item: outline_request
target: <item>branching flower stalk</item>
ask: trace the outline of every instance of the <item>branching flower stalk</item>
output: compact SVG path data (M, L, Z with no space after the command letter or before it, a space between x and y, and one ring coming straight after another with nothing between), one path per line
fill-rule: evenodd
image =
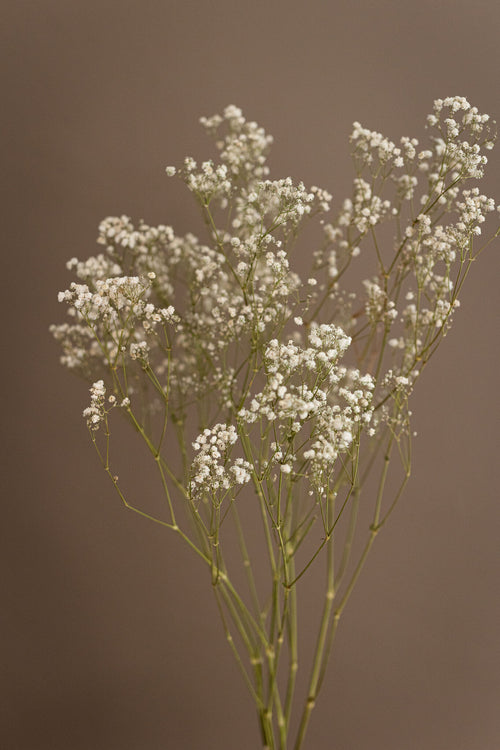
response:
M177 533L203 561L216 598L225 634L256 707L263 747L271 750L302 749L340 619L375 539L399 500L411 470L410 396L418 377L448 331L469 267L499 230L482 239L482 225L496 205L473 184L481 178L495 137L487 118L460 96L436 101L427 121L428 143L421 149L416 138L402 138L399 145L355 122L350 140L355 172L352 195L330 219L330 193L286 179L270 180L267 160L272 137L233 106L201 123L214 140L219 157L199 164L189 156L180 167L167 167L167 175L179 177L193 194L206 224L205 242L190 234L179 238L170 226L134 225L128 216L105 218L98 230L102 253L83 261L73 258L66 265L78 278L58 298L67 305L71 321L51 328L62 347L62 363L91 382L90 404L84 411L90 435L105 470L125 507ZM150 454L165 501L163 516L128 499L111 462L110 425L116 411L124 415ZM319 573L321 560L326 567L324 600L304 695L298 692L300 587ZM315 249L297 258L300 232L309 223L320 228ZM351 281L362 258L377 271L359 285ZM255 541L255 526L242 519L250 507L258 514L263 539ZM230 538L238 540L240 562L227 552ZM264 550L268 572L264 584L258 574Z

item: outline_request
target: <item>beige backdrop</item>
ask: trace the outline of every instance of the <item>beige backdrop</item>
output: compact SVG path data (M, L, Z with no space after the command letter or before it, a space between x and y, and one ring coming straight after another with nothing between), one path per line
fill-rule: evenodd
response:
M353 119L393 136L420 134L435 97L460 94L500 119L499 72L500 5L494 0L324 0L247 0L4 0L1 4L3 151L3 358L3 462L0 747L7 750L255 750L259 745L257 727L245 689L223 639L209 585L197 561L174 538L123 510L97 463L80 412L87 402L87 387L58 366L58 350L48 334L49 323L64 318L55 294L69 284L65 259L93 255L97 224L104 215L120 213L189 230L195 209L177 182L166 179L163 168L190 153L204 155L207 143L196 121L234 102L274 134L273 175L293 177L329 188L339 200L350 191L351 172L346 143ZM336 655L308 737L310 750L497 750L500 746L500 605L498 593L500 518L498 495L498 242L473 269L454 328L418 386L413 406L418 433L412 482L400 507L381 537L341 625ZM500 152L493 152L487 188L500 201ZM148 482L138 474L135 490L139 495Z

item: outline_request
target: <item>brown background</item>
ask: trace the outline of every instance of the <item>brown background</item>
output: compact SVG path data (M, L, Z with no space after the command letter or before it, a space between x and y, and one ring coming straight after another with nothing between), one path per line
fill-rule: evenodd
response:
M259 746L256 725L247 696L222 635L208 582L194 557L166 533L122 510L93 453L80 412L87 402L87 388L57 365L58 351L47 331L50 322L64 319L55 294L70 282L63 263L70 257L93 255L97 224L104 215L123 213L152 222L172 223L179 233L191 228L194 207L177 182L166 179L163 168L188 154L209 155L197 118L234 103L274 134L273 173L329 188L339 200L350 191L351 170L345 142L354 119L394 137L420 134L434 97L460 94L500 119L499 72L500 7L496 0L334 1L189 0L21 0L1 4L2 105L4 125L2 300L3 309L3 449L0 746L3 750L254 750ZM498 593L500 518L498 495L498 244L474 267L454 328L419 385L413 405L417 430L413 478L402 505L381 537L341 625L334 662L308 736L311 750L497 750L500 746L500 605ZM500 153L493 152L486 189L500 201Z

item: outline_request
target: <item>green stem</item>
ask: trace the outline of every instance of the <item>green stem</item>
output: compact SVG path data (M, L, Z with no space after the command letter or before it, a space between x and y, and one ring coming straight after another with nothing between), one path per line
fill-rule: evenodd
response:
M327 581L323 611L317 638L315 651L305 706L302 715L294 748L300 750L305 736L312 711L315 705L319 689L319 681L322 670L324 656L335 594L334 547L334 538L330 535L327 542L327 553L326 557L327 571ZM334 513L334 503L332 502L329 511L331 523Z

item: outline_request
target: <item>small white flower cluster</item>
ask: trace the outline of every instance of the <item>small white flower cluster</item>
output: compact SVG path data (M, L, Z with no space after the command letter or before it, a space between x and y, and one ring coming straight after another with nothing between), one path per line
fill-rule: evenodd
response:
M382 200L379 196L373 195L371 185L362 178L356 178L354 181L354 191L353 200L347 199L344 201L342 214L339 217L338 221L341 226L355 226L362 236L386 218L391 208L391 202L386 199Z
M332 195L328 191L323 188L318 187L314 185L310 187L310 193L312 193L314 197L314 201L313 206L316 211L323 212L327 213L330 209L332 199Z
M130 217L123 215L119 217L106 217L99 225L99 234L97 242L108 247L119 246L126 248L134 249L140 240L140 233L136 231Z
M232 425L217 423L211 429L207 428L199 435L193 444L193 448L197 453L192 463L190 472L189 491L192 498L203 499L209 498L216 504L220 503L227 492L236 485L243 485L250 481L252 468L250 464L242 458L236 458L231 464L229 456L231 447L238 441L237 429Z
M373 414L373 392L376 384L369 374L361 375L357 369L341 370L343 376L339 383L335 401L329 401L319 412L311 433L309 448L303 452L303 456L309 463L308 477L317 494L322 496L326 493L330 478L334 471L338 456L351 450L354 442L359 436L362 429L369 428L368 433L371 437L376 431L370 427Z
M241 239L245 241L254 236L261 241L271 233L275 234L280 228L283 240L296 229L305 217L324 212L329 209L330 194L316 187L307 190L302 182L294 185L292 178L288 177L279 180L253 181L236 196L234 202L236 212L231 222L232 228L239 232Z
M352 156L360 169L367 167L372 176L385 178L389 176L402 187L406 183L407 193L411 188L411 184L414 178L409 174L394 174L394 169L406 168L410 172L414 171L417 154L418 139L404 136L400 139L400 146L396 146L393 142L381 134L363 127L356 121L349 140L353 146ZM417 157L420 161L424 157L421 152Z
M123 215L119 217L110 216L100 221L97 243L106 246L107 251L112 254L119 248L132 251L136 254L147 254L152 244L159 243L165 244L175 239L172 227L162 224L152 227L142 221L135 227L130 217Z
M89 258L85 261L79 261L75 256L66 263L67 270L74 271L78 278L88 282L92 282L96 280L104 280L110 277L120 276L122 272L121 266L109 257L100 254Z
M414 198L416 189L418 185L418 178L412 174L404 173L394 178L394 182L396 187L396 193L399 204L401 204L406 201L410 201Z
M128 315L132 307L137 308L137 312L141 315L146 305L143 299L150 285L147 280L136 277L119 276L103 279L96 279L94 283L95 291L91 290L87 284L79 284L72 282L69 289L58 294L58 300L69 304L85 319L93 322L99 319L104 320L110 325L117 325L120 321L120 312L124 311Z
M102 353L93 331L85 324L74 324L64 323L62 324L52 324L49 330L57 342L61 345L62 353L60 360L61 364L71 370L78 371L87 379L91 380L102 361Z
M285 345L274 339L269 342L264 355L266 383L262 391L250 399L249 406L240 409L238 417L243 425L250 425L260 420L272 421L274 433L281 439L273 445L269 465L279 462L283 473L290 474L296 457L291 447L294 437L306 427L302 441L312 446L303 452L303 457L311 462L317 488L325 488L325 477L333 471L335 461L339 453L347 451L360 428L369 424L372 414L371 406L374 384L370 375L361 376L357 370L340 366L338 361L348 348L351 340L339 327L330 324L312 325L308 338L309 346L302 348L291 340Z
M389 324L396 319L398 314L395 305L394 301L389 299L387 293L380 285L378 279L372 279L363 281L367 296L367 300L365 306L366 314L371 324L374 325L381 323Z
M436 126L444 110L449 109L451 114L454 116L461 111L465 113L462 117L462 124L469 126L471 130L477 134L482 134L485 126L489 121L489 115L485 114L481 115L476 107L472 107L465 97L455 96L435 100L433 106L433 114L427 116L428 125Z
M130 345L130 356L132 360L139 360L145 363L149 362L148 361L148 357L150 348L147 342L143 340L139 342L132 342Z
M455 265L465 262L470 258L473 238L481 233L481 225L485 222L487 215L495 210L495 202L480 192L478 187L461 191L455 190L453 207L457 217L456 221L447 225L433 222L430 214L419 214L411 226L407 227L405 235L405 245L400 268L405 276L410 268L417 285L416 291L410 289L406 295L407 305L400 310L400 317L405 330L403 335L391 338L388 343L393 348L403 350L402 371L409 374L421 357L421 351L435 335L436 329L441 329L445 334L451 323L453 313L460 305L453 293L454 288L453 271Z
M156 277L154 272L149 272L148 277L126 276L93 279L93 289L86 284L72 283L69 289L59 293L58 299L70 306L69 312L77 321L75 325L52 326L52 331L56 338L62 341L65 351L64 362L67 366L85 370L86 359L100 358L104 364L126 350L130 341L130 354L133 359L147 360L147 354L150 347L142 338L144 333L155 337L157 326L174 325L179 319L171 305L165 308L158 308L148 301L152 284ZM85 333L87 327L94 335Z
M323 232L325 236L325 241L322 247L314 252L314 270L327 269L328 282L331 287L343 267L347 267L351 260L359 255L361 251L359 245L364 233L358 233L353 237L353 227L349 219L353 214L353 204L351 199L344 201L343 207L337 217L335 222L323 222Z
M106 418L110 410L118 406L122 408L127 408L130 404L130 400L127 396L119 402L114 394L109 395L106 403L106 394L107 390L104 381L101 379L92 384L90 388L91 399L90 406L83 409L83 415L86 419L88 428L93 432L97 431Z
M88 428L94 431L98 430L106 415L105 401L106 397L106 390L103 379L94 382L90 388L91 400L90 406L84 409L83 415L86 419Z
M333 324L322 324L312 323L308 336L309 347L304 349L294 344L291 340L286 344L280 344L277 339L270 340L264 355L264 361L267 373L272 374L280 372L284 375L290 374L301 368L318 373L322 373L326 367L329 372L350 345L351 340L340 327Z
M231 180L229 179L227 166L223 164L216 166L212 160L204 161L199 170L196 161L189 156L185 160L183 169L178 171L180 171L189 190L195 194L203 205L207 205L215 198L222 200L226 199L226 203L232 188Z
M269 170L266 164L267 153L273 140L265 131L254 122L247 122L238 106L231 105L226 107L222 116L217 114L210 117L200 117L200 122L210 135L216 138L215 144L220 153L222 164L216 166L212 160L204 161L199 169L195 159L187 156L181 169L171 166L166 168L167 176L181 175L189 190L195 194L202 205L208 206L214 198L223 208L227 208L229 196L244 187L249 187L269 174ZM227 132L221 139L218 134L221 129Z
M175 236L172 227L161 224L152 228L142 220L136 228L129 216L123 215L119 217L108 217L99 224L98 244L105 246L110 262L116 264L117 271L109 270L106 276L134 275L147 277L150 273L154 273L156 278L155 284L168 299L172 296L173 290L170 280L168 258L171 251L179 241ZM93 280L101 277L92 274L83 280Z
M223 116L215 115L209 118L201 117L200 122L210 134L217 136L221 125L227 129L227 134L216 142L223 163L227 165L234 182L247 182L249 178L260 180L268 176L269 170L265 163L269 149L273 141L272 136L266 134L265 130L252 121L246 121L240 109L232 104L225 108Z
M388 162L397 167L402 167L404 163L401 149L395 146L395 144L378 132L370 130L361 126L360 122L354 122L350 140L354 147L353 155L360 158L363 163L371 165L378 159L379 165L386 165Z
M248 202L256 204L261 218L270 215L272 223L289 224L296 227L304 216L311 213L311 205L315 198L315 194L306 190L302 181L295 187L291 178L287 177L286 179L258 182L256 190L246 197Z
M480 193L479 188L475 187L471 189L462 191L462 201L458 201L456 205L459 213L459 219L456 225L456 229L462 236L470 232L477 236L481 234L481 229L479 225L485 222L487 213L495 211L495 202L490 198ZM459 247L458 237L455 238Z
M450 97L435 100L432 114L428 116L427 121L429 125L437 129L441 136L436 142L436 150L442 161L442 165L448 169L453 169L462 179L469 178L479 178L483 176L484 166L487 162L487 158L480 153L482 144L487 149L492 148L494 140L491 135L488 124L490 116L481 114L463 97ZM460 140L468 130L473 140L472 144L467 140ZM463 116L458 117L461 111Z

